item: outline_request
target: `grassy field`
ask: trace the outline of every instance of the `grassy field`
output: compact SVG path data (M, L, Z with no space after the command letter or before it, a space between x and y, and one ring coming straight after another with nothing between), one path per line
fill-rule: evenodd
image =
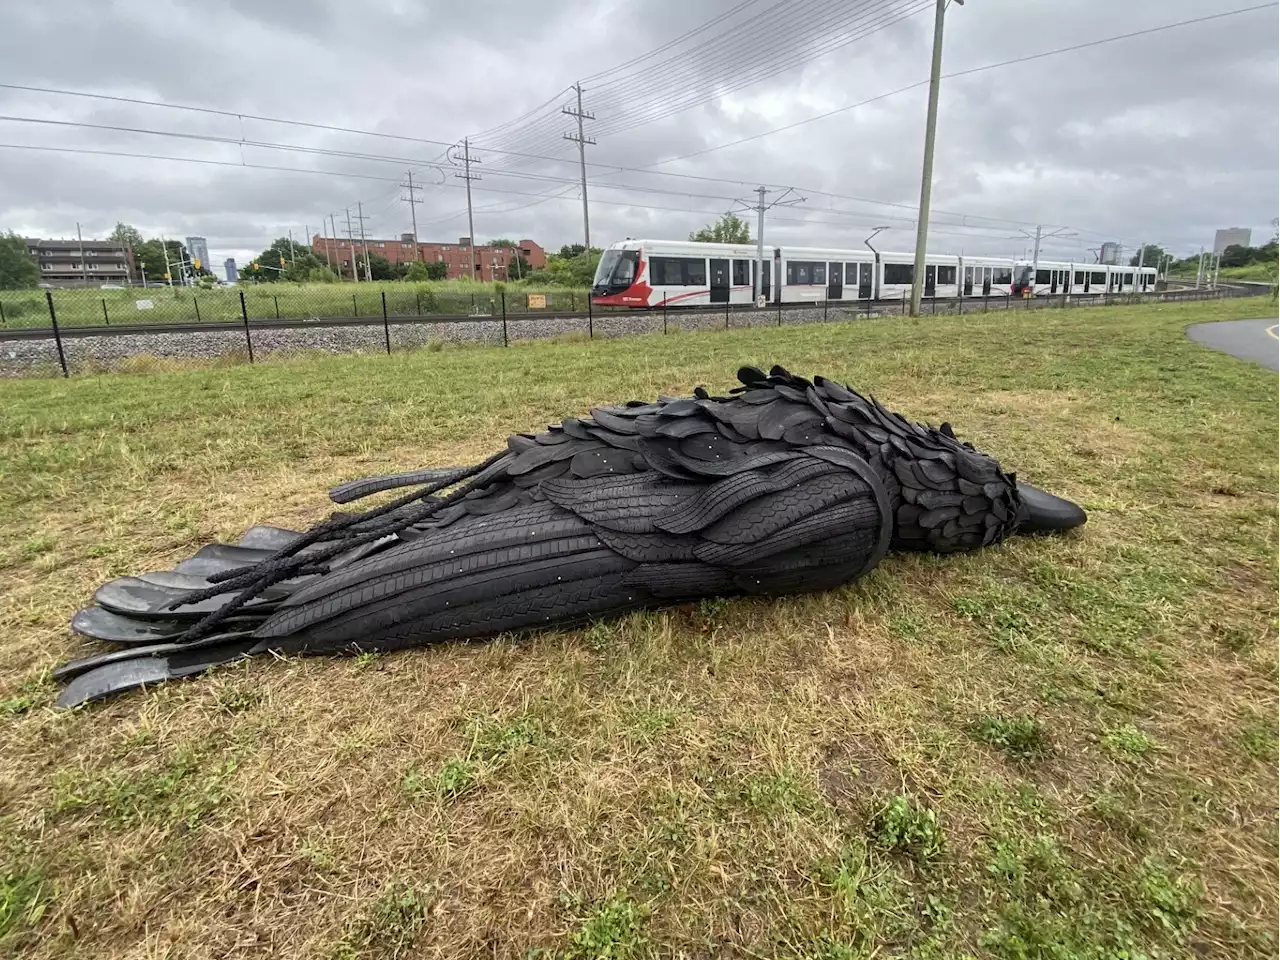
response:
M1192 321L1270 315L1269 301L1233 301L869 322L311 361L179 373L0 383L0 738L0 948L31 957L508 957L1067 958L1275 957L1277 920L1276 375L1188 342L1182 331ZM795 599L709 602L571 632L348 659L259 660L66 714L53 710L49 666L91 648L68 637L65 621L103 579L167 565L259 521L303 525L324 517L327 486L369 472L478 460L506 437L600 402L732 385L735 366L748 362L847 379L918 419L944 420L1027 479L1083 503L1091 520L1076 536L1016 542L965 557L891 556L867 580L834 592Z
M381 293L386 293L388 312L393 315L498 315L501 311L501 291L505 291L507 313L526 312L528 293L543 293L547 299L547 309L563 310L586 309L586 289L529 287L525 285L442 281L422 283L390 282L355 283L259 284L236 288L217 287L212 289L155 287L117 290L65 289L52 291L59 324L70 326L183 322L239 322L241 318L240 291L245 293L245 309L250 319L260 319L382 315ZM43 327L51 324L45 290L0 291L1 330L5 327ZM151 304L140 310L138 301Z
M1219 271L1219 281L1236 280L1275 284L1276 280L1276 264L1256 263L1241 267L1224 267ZM1184 272L1174 275L1174 279L1189 280L1194 280L1196 276L1196 271L1193 266L1189 272ZM1212 268L1207 268L1209 279L1212 279Z

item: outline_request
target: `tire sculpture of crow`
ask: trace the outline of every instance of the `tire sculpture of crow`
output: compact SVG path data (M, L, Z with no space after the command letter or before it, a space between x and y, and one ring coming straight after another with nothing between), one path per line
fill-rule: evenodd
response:
M216 664L259 653L314 654L395 649L447 640L574 625L625 612L722 594L776 595L826 589L855 580L875 567L889 549L954 552L995 544L1011 534L1070 529L1086 522L1080 507L1018 481L989 456L960 441L945 422L939 429L915 424L834 381L744 367L731 397L695 396L596 408L588 419L567 418L544 433L512 435L505 449L474 467L437 469L355 481L333 489L331 499L341 504L384 490L413 487L410 493L363 514L340 514L304 533L259 525L233 545L208 545L171 570L106 583L70 623L75 632L122 648L62 665L54 676L68 682L57 703L69 707L142 685L198 673Z

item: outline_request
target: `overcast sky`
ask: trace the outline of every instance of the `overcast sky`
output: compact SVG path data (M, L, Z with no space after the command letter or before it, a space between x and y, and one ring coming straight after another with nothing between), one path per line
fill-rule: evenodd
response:
M659 162L769 130L928 79L932 5L904 0L787 0L783 24L766 20L777 0L685 0L451 3L222 0L216 3L117 0L112 3L10 4L0 42L0 82L100 93L388 133L445 144L476 135L475 234L533 239L551 249L583 239L576 145L561 138L574 121L556 112L570 97L556 94L581 78L598 143L588 149L592 241L600 246L629 236L680 238L751 195L755 185L793 186L806 203L769 213L769 243L860 247L873 225L891 226L875 243L882 249L911 249L927 100L924 86L773 135L668 164ZM1046 241L1044 256L1082 259L1104 239L1157 242L1185 256L1212 242L1217 227L1248 226L1263 243L1277 214L1277 12L1272 8L948 79L940 99L931 250L1020 256L1031 242L1016 235L1040 222L1078 235ZM33 236L102 236L120 219L150 234L207 236L212 258L244 260L290 229L298 239L335 211L345 234L345 209L362 201L370 236L390 237L412 228L399 180L411 166L422 189L417 214L422 239L455 241L468 233L464 185L438 145L122 103L0 89L4 116L124 126L377 155L390 161L4 120L0 142L204 159L219 164L0 149L0 227ZM970 0L948 12L943 70L953 72L1250 5L1249 0ZM824 25L863 7L868 27L905 15L877 32L823 54ZM724 20L632 67L615 69L723 14ZM642 123L702 91L718 96L691 109ZM733 91L768 63L791 68ZM736 26L742 32L717 45L716 35Z

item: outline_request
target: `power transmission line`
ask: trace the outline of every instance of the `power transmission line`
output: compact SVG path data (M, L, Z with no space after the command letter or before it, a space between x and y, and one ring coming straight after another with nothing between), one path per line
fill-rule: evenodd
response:
M401 198L403 202L407 202L410 206L414 239L415 259L421 259L421 250L419 243L418 229L416 215L416 205L425 202L416 198L414 191L422 189L413 183L412 170L408 170L407 175L407 183L401 185L409 191L409 196Z
M475 242L471 182L482 178L478 175L471 174L471 163L481 163L480 159L471 157L468 138L464 138L462 160L464 167L464 173L455 173L454 176L464 180L466 189L469 234L468 239L469 255L469 272L474 280L476 271L475 256Z
M971 75L1002 67L1024 63L1079 50L1186 26L1267 9L1276 10L1276 3L1266 3L1205 16L1041 52L1034 54L943 74L942 80ZM694 157L760 139L864 106L928 85L929 81L925 79L870 98L755 134L649 164L645 169Z
M596 115L584 111L582 103L582 84L578 82L572 87L576 93L576 109L568 107L562 108L562 113L577 118L577 134L565 133L563 138L577 143L579 155L584 228L584 246L590 250L590 235L585 148L589 144L593 145L597 142L584 134L584 120L594 120Z

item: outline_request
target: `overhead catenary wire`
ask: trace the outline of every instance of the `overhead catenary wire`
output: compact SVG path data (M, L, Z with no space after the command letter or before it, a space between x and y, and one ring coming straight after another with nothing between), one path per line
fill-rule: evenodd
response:
M1274 4L1266 3L1225 11L1094 40L944 74L948 78L959 77L1131 38L1157 33L1162 31L1267 9L1276 9ZM764 132L683 155L658 161L645 167L632 168L592 162L592 168L603 168L646 175L675 176L743 185L747 181L707 177L688 173L658 170L657 167L775 134L922 86L927 80L888 93ZM91 97L99 99L179 109L187 109L209 114L278 123L371 136L377 136L442 145L444 141L437 141L281 118L265 117L209 108L168 104L134 98L60 90L19 84L0 84L2 88L26 90L43 93ZM909 205L864 198L841 197L860 203L890 205L909 209ZM980 218L972 214L949 214L939 210L939 215L968 217L1008 223L1020 222L1005 218ZM272 169L269 165L224 163L228 166L240 165L253 168ZM820 195L842 197L838 194L809 190ZM567 159L543 157L550 162L563 162ZM378 178L365 175L361 179L381 179L391 183L390 178ZM275 168L297 172L313 172L284 167ZM296 147L281 145L279 149L297 149ZM109 151L97 151L103 155L114 155ZM115 153L120 156L138 156L135 154ZM546 103L553 103L556 97Z
M1276 3L1264 3L1103 38L942 74L942 79L952 79L971 75L1002 67L1024 63L1075 51L1191 25L1267 9L1276 10ZM644 169L688 159L760 139L818 121L928 85L927 78L888 92L755 134L655 162Z
M173 162L186 162L240 169L255 169L397 183L400 178L340 171L289 167L239 162L98 150L90 148L81 148L21 145L0 143L0 149L9 149L102 155ZM715 216L723 212L724 208L692 208L687 205L675 207L624 200L597 199L593 202L605 205L705 216ZM532 198L538 202L557 199L575 199L568 196L571 191L555 196L491 187L477 188L479 192L485 192ZM811 217L801 218L773 217L773 221L804 224L844 225L847 221L822 220ZM820 210L820 212L866 217L869 224L875 221L873 216L854 211ZM931 230L941 235L966 236L976 240L984 238L973 234L942 230ZM464 189L453 184L445 184L450 189ZM449 218L454 219L465 214L465 210ZM699 199L721 199L713 196ZM997 239L989 236L984 239Z

